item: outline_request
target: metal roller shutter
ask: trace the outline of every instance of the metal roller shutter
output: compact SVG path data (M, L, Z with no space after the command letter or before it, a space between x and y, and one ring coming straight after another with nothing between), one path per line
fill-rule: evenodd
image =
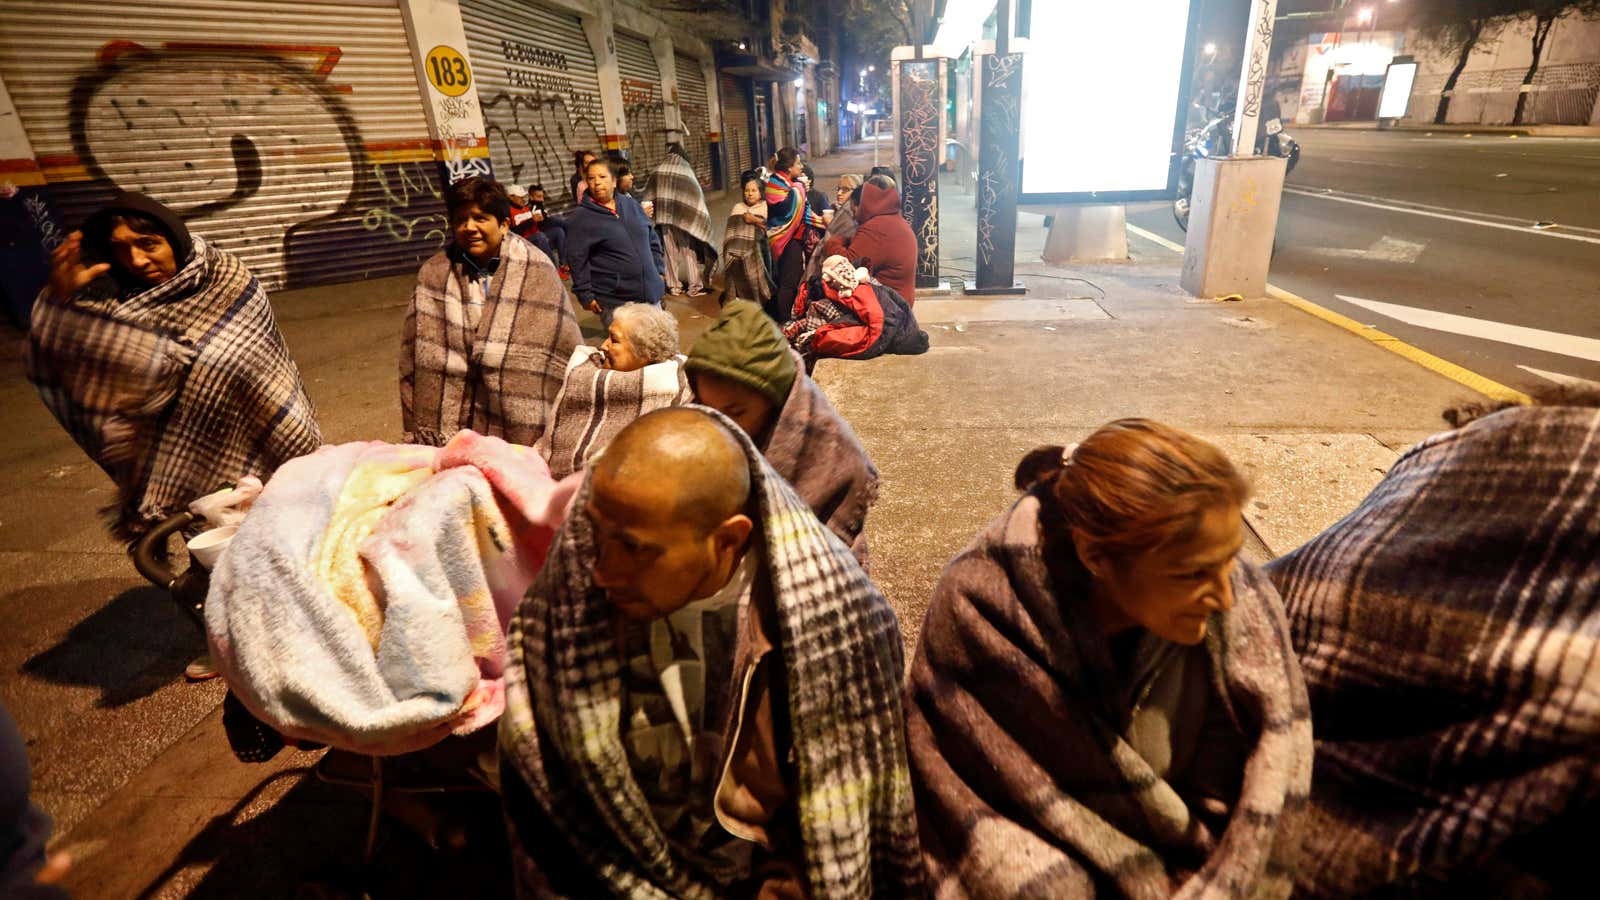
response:
M679 112L685 129L684 146L690 153L702 188L710 188L712 184L709 99L703 70L699 59L679 53L674 54L678 93Z
M669 138L665 116L665 104L658 64L647 39L617 30L615 35L628 135L631 167L641 184L665 154L665 146Z
M730 186L737 187L736 182L742 173L753 168L751 135L750 98L747 80L723 72L720 76L720 81L723 122L723 145L727 154Z
M112 7L103 2L7 0L0 21L0 68L58 207L70 228L118 190L140 190L177 209L197 233L239 256L268 289L409 271L439 247L446 231L438 177L403 22L395 0L346 0L294 3L197 0Z
M596 61L579 16L519 0L462 0L460 9L467 36L469 53L477 72L478 94L494 169L501 181L525 185L543 184L552 207L565 207L573 202L569 186L575 150L603 150L603 117Z

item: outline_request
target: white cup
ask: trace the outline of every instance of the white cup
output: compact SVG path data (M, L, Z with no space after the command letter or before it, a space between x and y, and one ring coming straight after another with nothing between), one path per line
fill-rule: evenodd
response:
M239 526L233 525L209 530L188 541L186 545L192 560L207 571L212 570L237 532Z

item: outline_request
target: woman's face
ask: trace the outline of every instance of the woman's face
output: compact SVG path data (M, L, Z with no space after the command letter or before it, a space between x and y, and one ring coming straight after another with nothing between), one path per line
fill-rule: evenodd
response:
M853 186L849 184L846 180L841 179L836 188L836 206L843 206L848 200L853 190Z
M580 165L580 170L587 174L587 169L590 163L597 159L594 153L584 153Z
M623 372L630 372L644 368L649 361L637 353L628 337L625 325L620 321L614 320L609 326L607 340L600 346L605 362L605 368Z
M761 187L757 181L752 180L745 183L743 187L743 198L746 205L752 207L761 202Z
M1192 536L1154 549L1129 560L1113 561L1080 550L1080 556L1093 576L1096 612L1110 634L1138 626L1176 644L1195 645L1205 638L1210 615L1230 610L1234 601L1230 576L1243 539L1241 510L1233 504L1219 504L1204 511Z
M804 168L802 160L797 156L794 162L787 170L787 175L792 179L797 179L803 174Z

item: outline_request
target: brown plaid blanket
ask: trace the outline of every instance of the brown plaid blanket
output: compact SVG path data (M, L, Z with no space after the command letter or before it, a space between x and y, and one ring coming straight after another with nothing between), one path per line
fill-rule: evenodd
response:
M1592 880L1589 852L1600 829L1600 453L1600 409L1549 407L1505 410L1421 443L1400 460L1354 512L1267 569L1284 596L1314 711L1317 742L1308 849L1297 879L1301 893L1323 896L1563 896Z
M853 430L812 378L805 374L805 365L796 353L797 377L764 449L767 459L829 528L848 544L864 569L870 558L864 529L867 513L878 497L879 474Z
M117 537L132 540L162 518L184 510L191 501L253 474L266 480L281 463L319 448L321 439L311 403L275 322L265 291L238 259L195 236L192 256L167 283L130 296L120 297L111 279L101 279L66 302L43 296L34 306L30 336L27 375L56 419L117 485L118 502L105 510Z
M712 241L709 213L697 175L687 161L675 153L669 152L655 170L650 180L646 198L654 202L654 213L652 219L656 226L676 229L692 239L697 254L704 262L715 259L715 246Z
M726 223L722 254L719 264L722 270L725 300L744 299L764 305L774 294L775 288L772 271L770 246L767 241L764 227L744 222L742 215L729 216Z
M920 897L921 876L899 691L903 662L900 632L892 609L838 539L825 529L730 420L715 414L742 442L749 460L762 571L777 605L777 649L785 669L800 840L811 898ZM546 895L558 890L541 870L574 860L612 896L635 898L705 898L727 896L727 883L698 866L664 836L628 763L621 736L623 659L602 593L590 581L596 551L585 507L589 488L586 482L539 576L512 622L505 711L500 734L503 799L511 828L521 894Z
M1299 846L1299 822L1311 776L1312 740L1306 698L1276 593L1260 573L1241 562L1234 578L1235 606L1213 620L1205 644L1213 690L1209 702L1223 706L1225 726L1248 752L1241 783L1221 834L1205 825L1219 810L1192 807L1176 785L1159 776L1123 736L1116 669L1084 596L1064 596L1050 574L1039 539L1040 500L1030 493L979 536L943 573L925 619L908 683L907 727L922 842L932 887L937 897L1088 897L1102 891L1132 897L1287 897ZM1203 741L1196 764L1209 752Z
M400 387L404 442L442 446L462 428L530 446L543 435L549 408L561 386L564 368L573 349L583 342L576 318L567 300L566 290L549 258L519 236L507 234L500 248L500 262L481 310L476 331L469 334L467 302L472 277L443 250L421 267L406 322L400 361Z
M682 367L682 356L631 372L620 372L601 368L598 351L582 345L573 351L560 392L552 405L546 431L535 447L548 464L553 477L559 480L580 469L601 452L620 431L637 418L653 410L692 402L693 395Z

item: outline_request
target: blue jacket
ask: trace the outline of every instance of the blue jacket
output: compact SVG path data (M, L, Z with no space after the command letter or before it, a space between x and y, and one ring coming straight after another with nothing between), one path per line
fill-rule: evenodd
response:
M573 290L583 305L596 300L604 307L613 307L628 302L640 301L659 304L665 292L664 278L665 268L660 237L639 202L625 195L616 196L617 211L613 212L586 194L582 202L567 218L564 257L570 268Z

